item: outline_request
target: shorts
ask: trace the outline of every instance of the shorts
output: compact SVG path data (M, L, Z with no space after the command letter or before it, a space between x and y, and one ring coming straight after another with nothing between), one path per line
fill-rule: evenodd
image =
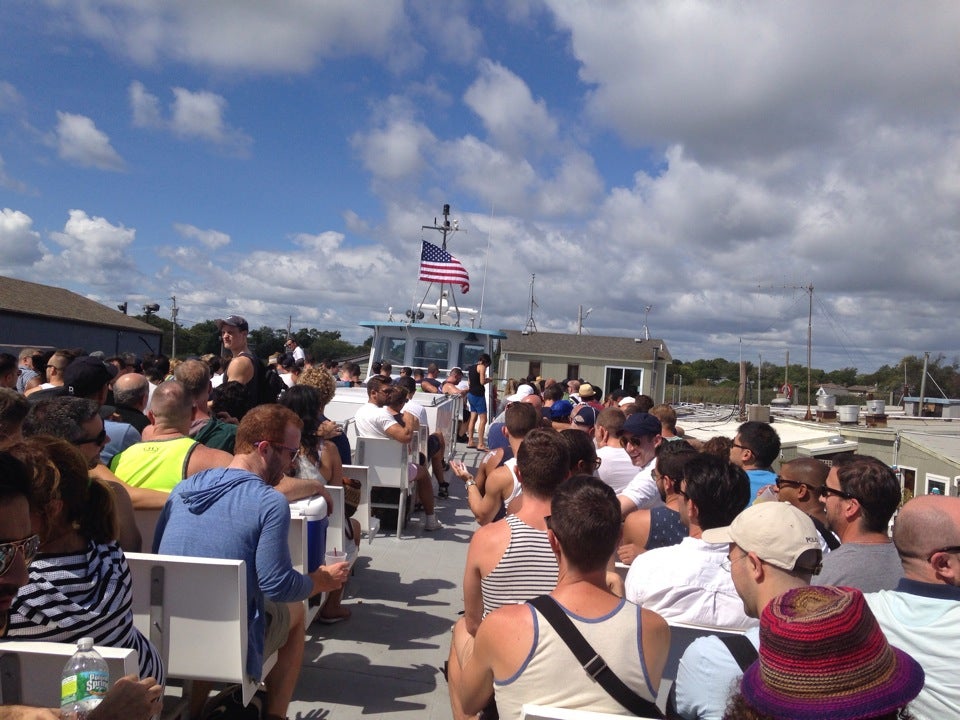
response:
M286 642L290 632L290 612L286 603L280 603L264 598L264 607L266 622L263 657L267 658L282 647Z
M486 399L484 395L476 395L468 393L467 397L470 411L479 415L483 415L487 414L487 410Z
M432 459L440 449L440 439L436 435L432 434L427 438L427 456Z

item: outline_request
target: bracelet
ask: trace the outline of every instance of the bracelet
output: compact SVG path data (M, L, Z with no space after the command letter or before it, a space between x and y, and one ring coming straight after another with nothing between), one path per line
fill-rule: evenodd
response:
M471 487L475 487L477 484L475 480L471 479L466 481L465 482L465 487L469 489Z

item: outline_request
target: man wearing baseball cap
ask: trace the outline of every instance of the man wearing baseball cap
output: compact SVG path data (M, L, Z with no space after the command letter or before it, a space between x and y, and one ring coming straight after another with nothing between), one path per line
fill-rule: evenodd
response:
M704 531L701 538L710 543L729 543L729 551L723 567L729 572L748 616L757 618L772 599L792 589L809 585L812 576L819 571L822 555L818 532L807 514L786 502L768 502L751 506L739 514L729 526ZM736 689L743 672L731 649L717 635L694 640L681 658L675 685L676 713L682 718L721 719L729 698ZM738 650L744 654L743 660L747 665L756 658L756 649L759 645L759 628L753 628L745 634L753 649L742 643ZM710 682L702 681L709 676Z
M662 504L657 486L652 476L652 471L656 461L656 448L661 442L661 424L657 418L645 412L638 412L629 416L624 423L620 438L620 443L630 457L633 464L638 470L634 478L618 495L624 517L635 510L648 508Z
M236 381L244 385L247 397L246 409L248 410L260 403L260 385L264 369L259 361L249 348L248 343L249 326L245 318L238 315L231 315L225 318L216 320L216 325L220 333L224 349L230 352L232 356L225 372L226 381Z

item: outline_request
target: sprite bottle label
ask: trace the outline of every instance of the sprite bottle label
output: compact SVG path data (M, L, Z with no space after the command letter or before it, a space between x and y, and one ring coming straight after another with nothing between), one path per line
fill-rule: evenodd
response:
M107 693L109 680L107 674L101 671L89 670L66 676L62 678L61 691L61 705L81 702L92 699L102 700Z

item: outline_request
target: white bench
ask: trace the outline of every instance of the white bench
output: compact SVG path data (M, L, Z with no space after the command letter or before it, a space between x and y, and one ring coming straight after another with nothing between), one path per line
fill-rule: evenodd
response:
M64 667L77 648L76 644L28 641L0 641L0 704L7 705L20 704L35 707L58 708L60 704L60 680ZM96 645L95 649L104 657L108 665L111 685L123 676L131 674L139 675L138 653L129 648L115 648Z
M414 481L409 478L407 446L388 438L358 438L357 443L357 464L367 466L369 483L371 491L375 488L389 488L398 490L399 498L397 504L386 502L370 502L370 508L383 508L396 509L398 513L397 524L397 536L399 540L409 512L409 496L414 486Z
M248 703L260 684L246 673L248 646L246 567L245 561L135 553L127 553L126 557L131 571L134 624L159 650L169 678L241 684L244 704ZM276 654L264 659L262 677L266 676L276 660Z

